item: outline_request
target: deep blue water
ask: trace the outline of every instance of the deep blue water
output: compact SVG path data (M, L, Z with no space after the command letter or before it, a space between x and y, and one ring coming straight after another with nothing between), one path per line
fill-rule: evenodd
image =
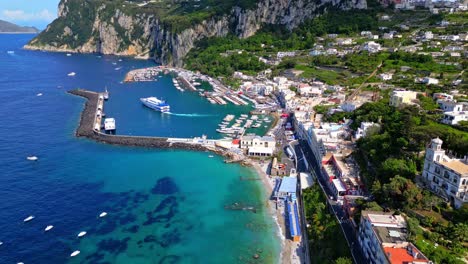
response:
M261 258L254 263L272 263L278 259L279 244L275 226L265 206L265 196L259 183L254 181L240 181L238 177L253 174L251 170L235 164L225 164L221 157L209 158L206 152L169 151L110 146L72 136L84 103L83 99L68 95L66 90L80 87L101 92L106 85L112 96L104 108L107 114L116 118L119 133L168 136L197 136L205 133L214 138L216 125L227 113L247 111L245 108L212 105L194 93L181 93L172 87L170 77L154 83L120 84L126 71L133 68L152 66L153 62L114 57L90 55L75 55L68 57L62 53L54 53L27 51L20 49L33 35L0 35L0 240L4 243L0 248L0 263L141 263L243 263L252 261L251 255L260 250ZM138 101L139 97L152 95L163 97L171 104L172 112L186 114L201 114L199 117L165 116L142 107ZM224 205L235 202L254 206L259 209L257 213L224 210ZM40 158L35 163L25 159L31 154ZM50 232L44 233L44 227L50 224L56 226ZM75 238L79 231L88 231L83 239ZM34 214L35 220L23 224L23 219ZM76 249L82 253L73 259L68 256ZM103 210L110 214L102 219L97 217ZM71 71L76 72L75 78L66 76Z

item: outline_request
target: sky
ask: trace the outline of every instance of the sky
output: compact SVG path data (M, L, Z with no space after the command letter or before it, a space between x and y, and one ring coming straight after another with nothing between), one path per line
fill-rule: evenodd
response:
M0 20L4 20L10 22L23 26L34 26L40 29L43 29L51 22L57 17L57 7L60 0L0 0Z

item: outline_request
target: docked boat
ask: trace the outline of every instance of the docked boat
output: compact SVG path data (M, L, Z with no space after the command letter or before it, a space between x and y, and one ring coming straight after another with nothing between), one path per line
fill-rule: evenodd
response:
M28 222L34 219L35 217L31 215L31 216L28 217L23 220L24 222Z
M258 124L254 124L253 126L252 124L252 128L258 128L262 125Z
M108 100L109 98L109 93L106 87L105 90L105 91L103 95L104 100Z
M166 102L155 97L150 97L146 98L140 98L140 101L146 106L154 110L162 112L169 112L170 110L170 104L169 106Z
M53 225L49 225L43 230L46 232L51 230L54 226Z
M75 76L77 74L75 72L71 72L67 75L70 76Z

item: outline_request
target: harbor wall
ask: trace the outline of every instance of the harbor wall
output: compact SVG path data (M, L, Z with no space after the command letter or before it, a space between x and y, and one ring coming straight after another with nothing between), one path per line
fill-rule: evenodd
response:
M224 149L211 145L205 145L200 143L196 143L179 141L174 141L174 138L138 136L118 135L113 135L107 134L94 130L94 125L99 97L100 94L96 92L78 89L68 91L68 93L87 99L80 117L79 125L74 134L78 137L84 137L98 142L115 145L165 149L180 149L194 151L210 151L228 158L227 162L238 162L244 165L250 165L249 161L242 156Z

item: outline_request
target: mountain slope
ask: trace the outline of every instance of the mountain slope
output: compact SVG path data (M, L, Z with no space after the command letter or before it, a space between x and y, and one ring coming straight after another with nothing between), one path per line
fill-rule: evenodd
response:
M24 27L16 25L12 23L6 21L0 20L0 33L38 33L39 31L37 28L33 27Z
M206 37L224 36L231 32L239 37L245 38L252 35L265 24L280 24L292 30L305 20L322 13L332 7L341 9L366 8L366 0L207 0L201 0L197 2L164 0L145 2L141 1L75 0L61 0L59 7L59 17L25 47L27 48L56 51L95 52L106 54L128 55L154 59L164 64L182 66L182 60L198 40Z

